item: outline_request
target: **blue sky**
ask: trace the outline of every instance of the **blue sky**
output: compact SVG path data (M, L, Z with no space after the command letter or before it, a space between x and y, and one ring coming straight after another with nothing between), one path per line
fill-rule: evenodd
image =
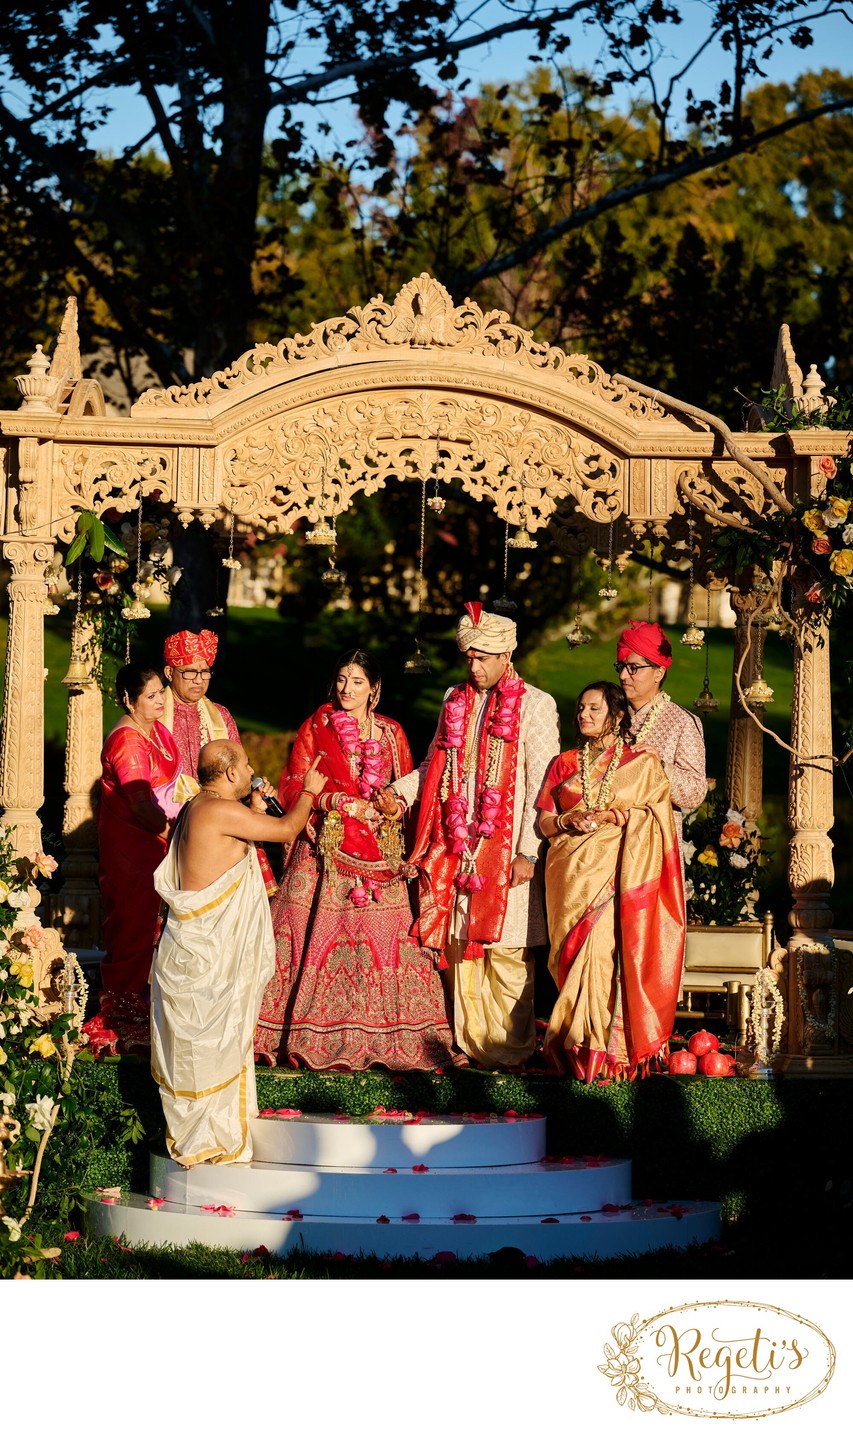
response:
M804 51L784 43L764 66L768 81L790 81L803 71L830 68L849 70L853 47L853 26L841 15L832 15L814 25L815 45ZM529 55L533 47L524 36L515 35L459 57L460 76L470 76L469 89L475 90L480 83L518 80L530 67ZM670 25L661 32L664 45L658 67L664 81L681 68L705 36L703 23L708 7L700 0L681 0L682 25ZM145 132L151 122L146 104L133 92L115 93L116 111L101 133L101 148L119 150ZM325 151L355 135L350 104L342 98L313 112L317 119L309 119L308 135ZM565 62L581 68L592 69L602 57L601 32L593 25L576 29ZM713 93L728 72L726 57L719 45L708 47L692 73L699 94ZM320 63L321 53L307 44L295 53L292 69L309 71ZM473 2L466 8L479 11L479 23L488 30L506 11L496 3L480 5ZM316 127L322 119L332 124L333 135L326 140ZM440 80L426 68L425 73L441 88ZM277 116L273 115L269 133L275 133ZM621 105L629 99L627 92L616 99ZM168 94L161 95L168 105Z

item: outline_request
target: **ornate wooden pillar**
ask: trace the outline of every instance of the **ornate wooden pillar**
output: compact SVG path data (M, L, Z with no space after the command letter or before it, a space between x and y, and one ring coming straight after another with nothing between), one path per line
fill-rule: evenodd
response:
M742 704L738 692L735 675L747 646L747 627L750 615L756 610L758 597L754 591L732 588L731 597L736 614L726 780L726 792L732 806L753 821L758 820L763 804L763 734ZM741 687L745 692L758 676L761 666L760 634L753 624L751 645L741 672Z
M53 905L53 920L62 933L65 944L73 949L90 949L98 946L100 933L100 906L98 886L98 851L94 801L101 772L100 754L103 742L103 703L100 689L91 676L92 660L89 656L84 661L88 675L75 687L69 686L65 778L66 799L63 816L63 835L67 856L62 870L63 886ZM93 628L83 620L76 620L72 654L80 652L92 640Z
M13 571L9 585L9 623L5 677L2 738L0 742L0 797L4 824L14 829L13 842L16 854L23 855L41 847L41 824L37 813L44 801L44 608L47 596L45 573L54 551L53 542L23 538L4 542L3 552Z
M792 747L804 756L791 758L788 818L792 833L789 848L789 883L794 905L788 917L792 928L787 958L788 1071L812 1072L837 1070L839 1054L839 1012L842 999L835 945L830 931L833 915L828 903L834 879L830 830L834 822L829 633L826 624L818 631L801 624L802 650L795 649L792 712ZM795 596L795 615L803 603L801 593Z

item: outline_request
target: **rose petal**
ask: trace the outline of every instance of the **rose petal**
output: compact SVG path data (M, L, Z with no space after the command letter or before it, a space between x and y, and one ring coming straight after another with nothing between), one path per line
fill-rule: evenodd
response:
M390 1167L383 1170L384 1174L395 1174L399 1171L394 1167Z

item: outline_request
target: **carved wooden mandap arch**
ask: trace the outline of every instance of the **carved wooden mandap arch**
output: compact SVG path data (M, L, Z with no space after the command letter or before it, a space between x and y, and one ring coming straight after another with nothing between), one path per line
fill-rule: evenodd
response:
M47 595L45 576L57 543L72 537L78 508L131 512L149 494L172 506L181 522L226 523L231 516L260 531L288 530L297 519L328 520L389 482L427 476L437 462L440 483L456 485L529 535L549 524L563 549L605 552L611 520L622 552L646 536L668 547L683 537L687 504L708 523L766 510L771 502L759 476L765 473L788 498L824 488L816 460L824 453L846 454L850 435L822 430L738 434L735 446L720 439L725 427L673 412L672 402L607 373L589 358L540 343L498 311L484 312L469 300L456 307L440 283L424 274L405 285L391 305L379 297L296 337L254 347L227 369L189 386L147 390L125 418L107 415L101 389L82 375L73 299L50 362L38 347L19 383L21 408L0 413L0 471L4 494L4 556L11 567L9 633L0 760L0 799L20 852L38 847L43 796L43 618ZM792 926L788 965L789 1049L808 1064L853 1052L847 987L830 934L832 787L829 647L827 642L795 657L792 745L813 757L792 764L789 800ZM95 850L91 793L99 774L102 721L100 693L90 685L69 695L65 828L69 849L62 920L72 945L93 942ZM761 734L733 700L727 783L733 803L756 815L761 805ZM783 326L773 379L801 401L809 395ZM743 650L746 618L754 596L737 591L736 662Z

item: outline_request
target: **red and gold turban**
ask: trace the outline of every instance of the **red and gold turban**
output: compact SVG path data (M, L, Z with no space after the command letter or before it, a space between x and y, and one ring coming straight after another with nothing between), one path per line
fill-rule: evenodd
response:
M164 642L164 663L171 667L179 667L189 664L195 655L200 655L208 666L213 666L218 646L218 638L214 632L204 629L198 634L188 631L182 631L172 635Z
M639 656L655 667L670 668L672 661L672 650L670 642L659 624L645 621L632 621L626 629L622 631L617 641L617 661L630 661L633 656Z

